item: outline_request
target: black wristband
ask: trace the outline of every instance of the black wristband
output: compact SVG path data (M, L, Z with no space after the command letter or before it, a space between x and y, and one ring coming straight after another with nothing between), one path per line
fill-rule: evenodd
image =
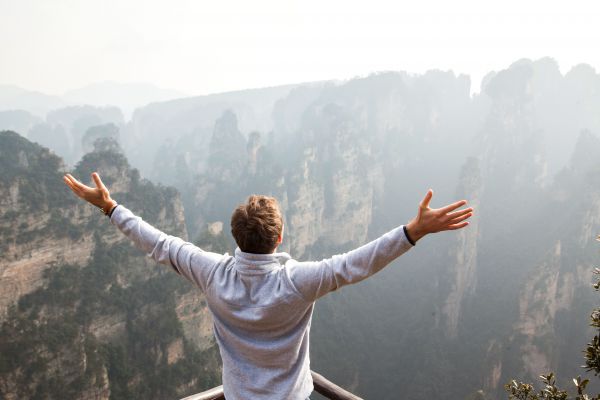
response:
M403 226L404 233L407 239L412 246L416 246L416 242L415 242L410 238L406 225Z
M115 206L113 206L109 212L105 214L109 217L110 219L114 211L118 206L120 204L115 204Z

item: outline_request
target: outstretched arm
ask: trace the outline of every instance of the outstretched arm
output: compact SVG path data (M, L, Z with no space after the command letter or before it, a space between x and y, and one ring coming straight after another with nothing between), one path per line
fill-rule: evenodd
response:
M289 270L291 281L307 301L313 301L324 295L345 285L359 282L377 272L414 246L416 242L426 235L432 233L463 228L468 225L467 219L473 215L473 208L458 209L466 204L465 200L459 201L439 209L433 209L429 207L433 193L430 189L420 204L417 216L406 225L396 228L373 241L352 251L317 262L303 262L291 265Z
M119 205L111 198L108 190L96 172L91 175L97 187L93 188L83 184L69 174L65 175L63 179L76 195L101 209L107 216L112 210L111 220L138 248L160 263L172 266L176 271L196 284L204 290L211 269L223 256L219 254L204 251L190 243L176 237L168 235L152 226L123 206Z

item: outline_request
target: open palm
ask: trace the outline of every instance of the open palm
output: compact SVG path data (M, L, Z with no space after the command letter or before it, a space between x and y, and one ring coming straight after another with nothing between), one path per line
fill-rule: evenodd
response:
M105 214L109 212L111 208L115 206L116 202L111 198L108 190L102 181L98 173L94 172L91 176L96 185L95 189L82 183L69 174L66 174L63 178L64 181L76 195L97 207L99 207Z
M427 234L432 233L450 230L455 230L463 228L470 224L466 220L473 215L473 208L458 209L467 204L467 200L462 200L437 209L431 209L430 204L434 192L430 189L420 204L417 216L410 222L406 225L411 237L415 242Z

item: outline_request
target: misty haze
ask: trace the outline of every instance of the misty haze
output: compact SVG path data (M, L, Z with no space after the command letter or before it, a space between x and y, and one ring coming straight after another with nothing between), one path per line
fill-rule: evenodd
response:
M151 104L137 104L134 112L92 101L80 90L81 102L12 88L0 87L0 168L0 245L0 397L8 399L43 398L104 399L176 399L220 385L220 361L204 296L174 273L144 257L92 207L74 198L60 180L65 171L89 183L90 172L99 171L115 199L164 231L187 239L207 250L231 254L236 247L228 228L232 209L252 193L272 195L281 202L287 232L281 248L299 260L317 259L350 250L411 219L428 187L434 188L436 207L464 197L477 210L468 229L424 239L413 250L365 282L338 290L317 302L311 333L311 368L365 399L507 399L503 386L512 378L535 382L540 374L554 371L564 386L581 373L582 350L593 335L587 318L596 301L592 272L600 257L595 239L600 229L600 76L590 65L579 64L563 75L554 59L519 60L503 70L485 75L478 94L470 95L470 77L436 69L422 74L387 72L344 81L324 81L161 101L159 97L177 94L157 90Z

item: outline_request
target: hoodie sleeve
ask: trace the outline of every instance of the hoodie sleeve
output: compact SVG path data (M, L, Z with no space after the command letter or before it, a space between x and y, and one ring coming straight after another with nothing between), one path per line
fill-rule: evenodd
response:
M161 264L169 265L178 273L194 283L205 291L209 275L213 268L224 256L220 254L204 251L191 243L185 241L180 238L168 235L152 226L123 206L119 204L114 210L110 218L111 223L115 225L119 230L133 242L136 247Z
M314 301L328 293L346 285L359 282L381 270L395 259L413 247L406 236L402 225L367 244L349 252L316 262L299 262L289 266L289 273L292 283L307 301Z

